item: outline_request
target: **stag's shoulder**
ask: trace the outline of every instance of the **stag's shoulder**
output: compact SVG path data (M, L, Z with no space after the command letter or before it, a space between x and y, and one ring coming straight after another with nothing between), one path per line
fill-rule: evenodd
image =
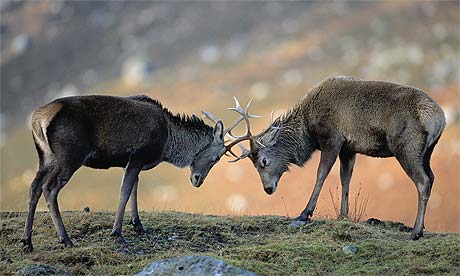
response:
M354 83L359 83L364 81L361 79L349 76L329 76L318 83L313 87L307 91L307 95L312 95L323 92L324 90L335 89L340 87L352 85Z
M320 97L320 95L325 94L331 93L331 91L335 91L341 86L345 86L343 84L351 81L355 81L360 80L354 77L344 76L329 76L318 83L309 89L307 91L305 95L301 100L301 103L306 104L315 101L316 98Z

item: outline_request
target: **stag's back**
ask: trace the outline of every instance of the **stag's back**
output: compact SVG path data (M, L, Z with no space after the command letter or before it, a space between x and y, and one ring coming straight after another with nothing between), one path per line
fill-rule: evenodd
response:
M438 139L445 126L445 118L442 109L424 92L416 88L388 82L378 81L366 81L348 77L330 77L309 91L299 106L304 110L306 124L314 137L330 137L339 136L345 138L351 150L373 156L386 157L392 155L387 144L389 138L396 137L404 132L408 139L417 138L422 134L426 136L426 142L429 146Z

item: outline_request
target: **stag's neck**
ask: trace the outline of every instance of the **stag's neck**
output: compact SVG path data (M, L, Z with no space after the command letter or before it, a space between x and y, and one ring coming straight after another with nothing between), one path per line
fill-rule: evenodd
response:
M302 167L310 158L315 149L314 142L311 138L306 127L307 125L301 107L298 105L277 120L282 129L278 141L278 146L284 148L288 155L289 162Z
M212 141L212 128L204 123L201 119L179 115L174 115L167 118L169 127L168 130L168 138L165 146L164 155L164 160L178 167L183 167L190 166L194 158L199 152L203 150L206 145Z

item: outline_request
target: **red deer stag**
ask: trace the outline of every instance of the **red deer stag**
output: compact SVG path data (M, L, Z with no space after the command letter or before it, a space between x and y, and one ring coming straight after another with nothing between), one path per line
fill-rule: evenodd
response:
M443 111L429 96L419 89L394 83L379 81L368 81L347 77L329 77L310 90L291 110L274 120L268 128L257 135L251 135L249 128L249 115L242 110L238 110L246 122L248 129L245 135L234 137L233 144L250 139L250 150L245 150L239 159L249 156L260 176L265 192L270 195L275 192L281 175L288 170L290 163L301 167L307 162L315 150L320 150L321 154L316 183L309 201L306 207L291 225L296 226L302 225L312 216L323 184L338 156L340 161L340 175L342 186L341 217L348 217L348 200L349 186L357 152L372 157L395 157L415 185L418 192L418 209L414 227L410 238L416 240L423 236L424 218L427 204L434 180L434 175L430 167L430 157L446 125Z
M32 118L32 133L39 159L39 168L30 188L29 210L23 237L24 251L29 252L33 250L31 238L34 216L38 200L43 193L53 221L61 242L67 247L73 246L64 226L59 210L57 197L59 192L81 166L85 166L98 169L107 169L111 167L124 167L119 204L112 232L118 242L125 242L122 233L122 221L128 199L131 198L131 221L136 231L142 233L144 229L138 215L137 194L138 176L141 171L152 169L161 162L168 162L178 167L191 166L191 184L199 188L210 170L227 150L224 144L224 135L244 119L238 120L229 128L224 131L222 121L217 121L213 129L196 116L174 115L157 101L145 96L120 97L95 95L89 96L69 97L58 99L34 111Z

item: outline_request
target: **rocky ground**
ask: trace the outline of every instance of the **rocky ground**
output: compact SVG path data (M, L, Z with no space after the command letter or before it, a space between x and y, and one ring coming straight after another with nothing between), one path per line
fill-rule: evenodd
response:
M379 275L437 275L441 274L456 275L460 274L460 234L425 233L425 237L418 241L408 241L410 228L399 223L372 220L365 222L354 222L343 220L316 220L300 228L289 228L290 219L285 217L263 216L243 217L209 216L170 212L144 212L140 214L147 232L139 237L125 220L125 236L128 241L126 245L115 244L110 235L114 212L95 212L73 211L63 213L63 220L76 247L67 250L57 243L57 237L49 213L38 213L35 224L33 240L35 252L28 254L22 253L21 244L22 231L26 213L1 213L0 246L0 270L3 275L13 275L18 271L33 264L42 266L32 268L37 270L56 269L62 273L102 275L131 275L139 272L146 266L155 261L188 255L205 255L222 260L231 265L262 275L335 275L356 274Z

